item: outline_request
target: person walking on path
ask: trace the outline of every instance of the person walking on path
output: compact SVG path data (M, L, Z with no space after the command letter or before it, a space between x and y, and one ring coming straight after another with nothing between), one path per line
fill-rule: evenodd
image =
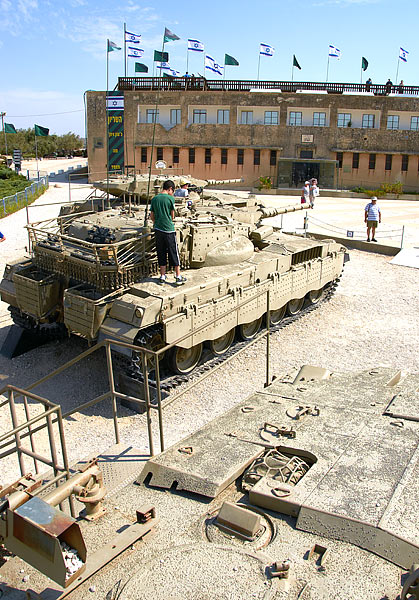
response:
M6 238L2 232L0 232L0 243L5 241L6 239Z
M365 210L365 222L367 225L367 242L371 241L376 242L375 235L376 228L378 227L378 223L381 223L381 211L377 203L377 197L371 197L371 202L366 205ZM370 231L373 234L370 241Z
M162 192L158 194L152 199L150 209L150 217L153 223L155 235L156 248L160 273L159 283L165 283L167 279L166 271L167 267L167 257L170 266L173 266L175 270L175 281L176 285L183 285L187 279L180 274L180 263L174 224L174 211L175 209L173 197L175 186L173 180L166 180L163 184Z
M305 181L304 188L303 186L301 197L301 204L306 204L310 203L310 183L309 181Z
M317 183L318 183L316 178L312 178L310 181L309 193L309 197L310 205L313 210L314 206L314 203L315 199L319 194L319 189Z

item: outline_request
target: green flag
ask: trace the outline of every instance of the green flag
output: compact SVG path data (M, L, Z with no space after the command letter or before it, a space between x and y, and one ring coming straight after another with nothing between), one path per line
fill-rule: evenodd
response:
M181 39L177 35L172 32L166 27L164 33L164 37L163 42L165 43L171 41L175 41Z
M117 50L121 50L121 47L119 47L113 42L108 39L107 42L107 51L110 52Z
M145 64L139 63L135 63L135 72L142 72L146 73L148 72L148 68Z
M175 79L175 76L172 75L165 72L163 74L163 78L174 79Z
M369 64L366 58L364 57L362 57L362 68L363 72L364 70L365 72L368 67L368 63Z
M7 133L17 133L14 125L9 123L4 123L4 132Z
M167 52L162 52L155 50L154 53L154 62L169 62L169 53Z
M299 69L300 70L301 70L301 66L299 65L298 61L295 56L294 54L293 57L293 67L295 67Z
M233 57L227 54L225 54L225 59L224 64L226 65L235 66L239 66L239 62Z
M49 129L35 124L34 126L35 130L35 136L44 137L48 136L49 134Z

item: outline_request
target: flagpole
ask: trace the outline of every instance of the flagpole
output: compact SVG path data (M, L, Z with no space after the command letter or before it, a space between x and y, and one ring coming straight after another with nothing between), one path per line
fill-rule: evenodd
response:
M326 80L326 84L328 81L329 65L330 56L328 53L327 69Z
M259 81L260 67L260 59L261 55L259 51L258 69L257 80L258 81Z
M5 112L1 112L0 114L2 121L2 128L4 133L5 143L5 150L6 158L8 153L7 150L7 137L4 124L4 117L6 114Z
M400 60L400 56L398 58L397 67L396 76L395 83L397 86L398 80L398 75Z
M292 69L292 76L291 80L293 83L293 79L294 67L294 62L293 60Z
M107 208L109 208L109 129L108 106L108 100L109 78L109 38L107 41L107 49L106 47L107 55L106 82L105 110L106 120L106 136L107 142L106 146L107 150L106 162L107 182ZM103 210L105 208L102 206Z
M362 59L361 62L361 73L360 82L362 86L362 74L363 70L362 65Z
M187 45L187 56L186 69L186 73L190 74L188 72L189 54L189 50Z
M126 24L124 21L124 67L125 77L127 77L127 65L126 46Z
M38 182L39 180L39 175L38 158L37 146L36 131L34 126L35 140L35 144L36 156L37 174Z

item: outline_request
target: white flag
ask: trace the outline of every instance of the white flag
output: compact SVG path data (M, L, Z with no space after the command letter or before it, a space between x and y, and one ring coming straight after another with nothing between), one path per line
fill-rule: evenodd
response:
M260 43L260 53L261 55L272 56L274 55L275 49L271 46L266 44Z
M401 47L400 48L399 57L402 61L407 62L407 56L409 53L409 52L405 50Z
M140 43L141 39L141 35L128 32L127 30L125 33L125 42L134 43Z
M128 53L127 56L130 57L139 58L143 56L144 52L144 50L143 49L131 47L129 45L128 49Z
M215 59L208 55L206 55L205 58L205 68L210 70L220 75L223 75L224 67L216 63Z
M171 76L176 77L180 77L180 72L174 69L170 68L169 71Z
M200 52L204 52L204 44L201 42L197 40L193 39L188 39L188 50L190 50Z
M342 52L336 47L332 45L329 45L329 56L338 58L339 60Z

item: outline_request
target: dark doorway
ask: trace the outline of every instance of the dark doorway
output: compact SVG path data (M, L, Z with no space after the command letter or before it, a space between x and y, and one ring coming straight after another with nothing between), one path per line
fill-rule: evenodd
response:
M301 150L300 153L300 158L303 159L312 159L313 157L313 150Z
M292 162L292 180L293 184L297 187L304 184L305 181L314 178L319 179L319 175L320 169L319 163L307 162Z

